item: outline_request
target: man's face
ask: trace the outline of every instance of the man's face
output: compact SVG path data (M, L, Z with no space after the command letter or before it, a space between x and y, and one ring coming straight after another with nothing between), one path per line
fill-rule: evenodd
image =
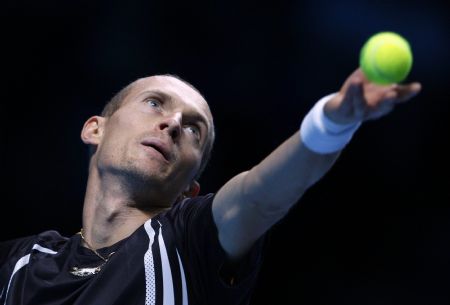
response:
M151 198L164 204L171 203L186 189L193 180L200 166L206 142L208 141L208 132L212 126L212 117L207 103L198 92L185 83L173 77L167 76L155 76L138 80L118 110L110 117L106 119L104 126L104 132L96 152L97 157L96 161L100 174L107 173L124 177L126 182L132 186L136 186L136 193L140 200Z

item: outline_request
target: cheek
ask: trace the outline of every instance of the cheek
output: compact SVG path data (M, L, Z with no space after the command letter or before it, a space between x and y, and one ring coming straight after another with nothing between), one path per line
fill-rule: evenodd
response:
M180 158L180 162L184 168L189 169L194 173L199 169L201 163L201 159L202 155L199 151L191 149L187 149L181 152Z
M115 146L120 149L122 146L126 146L130 140L139 132L139 123L140 121L138 117L129 115L128 113L122 113L118 111L117 116L111 118L105 128L105 133L104 135L105 139L105 143L107 142L109 146Z
M127 132L131 132L130 128L124 126L120 126L116 125L115 128L112 128L105 132L104 136L102 140L100 150L101 154L104 159L112 160L120 158L128 149L132 143L130 143L132 138L130 136L126 136Z
M106 163L111 163L115 160L119 158L123 151L124 144L120 142L120 138L116 136L112 137L113 136L108 136L106 137L105 137L101 144L99 152L100 154L99 156L100 160Z

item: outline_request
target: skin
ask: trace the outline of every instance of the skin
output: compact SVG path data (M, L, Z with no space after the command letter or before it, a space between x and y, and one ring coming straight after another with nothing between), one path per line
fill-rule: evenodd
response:
M208 124L213 121L207 104L197 92L179 80L169 77L153 77L141 80L120 109L110 118L92 117L86 123L82 132L83 142L98 147L91 163L83 216L83 225L87 241L96 248L110 245L128 236L153 215L171 206L181 193L194 197L199 191L198 183L192 180L200 164L205 138L197 145L187 137L179 140L173 138L173 130L186 128L183 119L195 113L204 117ZM296 132L258 164L232 178L217 193L212 204L212 214L218 230L219 241L231 260L239 260L262 234L282 218L310 187L320 179L332 167L340 152L329 154L318 154L308 149L302 142L300 135ZM325 115L332 121L342 124L350 124L379 118L389 113L398 104L408 101L422 89L419 83L400 85L381 86L370 83L358 68L349 76L335 96L325 106ZM169 94L175 102L174 107L165 109L164 115L144 107L139 94L149 89L159 88ZM173 163L168 163L157 154L146 153L139 143L147 134L161 136L169 142L174 155Z

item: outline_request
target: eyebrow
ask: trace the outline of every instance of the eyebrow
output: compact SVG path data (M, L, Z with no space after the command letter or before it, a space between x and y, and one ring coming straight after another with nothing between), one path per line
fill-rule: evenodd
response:
M174 103L174 98L169 94L165 92L158 89L150 89L152 90L147 90L141 93L140 96L142 95L146 95L153 94L166 101L170 103ZM197 121L205 125L206 129L206 134L210 133L209 132L209 128L208 121L204 116L197 112L193 112L189 111L185 116L186 116L191 120Z
M156 89L151 89L153 90L147 90L141 93L140 95L145 95L152 94L156 95L162 99L167 100L165 101L173 102L173 97L170 95L160 90Z

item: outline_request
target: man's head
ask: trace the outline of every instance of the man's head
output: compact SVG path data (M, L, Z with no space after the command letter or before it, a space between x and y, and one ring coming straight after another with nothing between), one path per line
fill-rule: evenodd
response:
M93 116L85 124L81 135L84 142L91 145L93 152L91 159L90 171L98 170L100 177L122 177L126 187L134 187L139 200L159 197L160 202L173 201L183 193L194 195L198 192L198 185L196 181L208 162L214 141L214 128L212 116L204 98L193 86L177 77L170 75L160 75L140 79L132 83L120 91L105 107L100 116Z

